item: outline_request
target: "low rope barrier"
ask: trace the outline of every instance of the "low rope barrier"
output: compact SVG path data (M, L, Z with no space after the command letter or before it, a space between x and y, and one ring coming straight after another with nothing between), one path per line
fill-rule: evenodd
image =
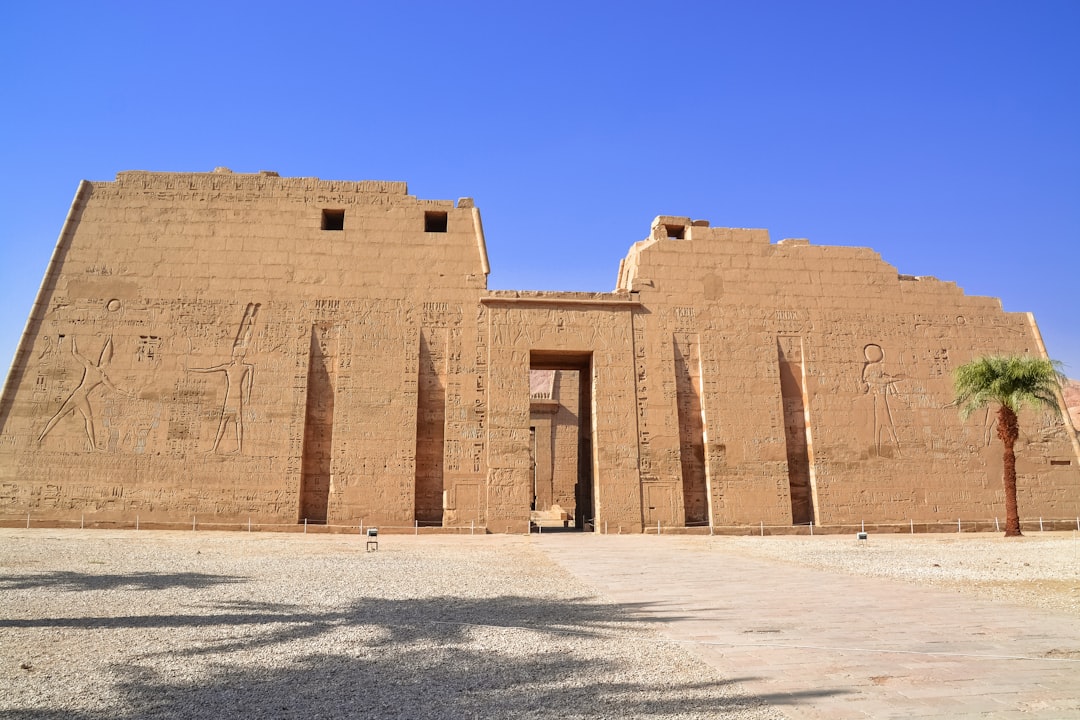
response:
M34 518L32 512L22 516L0 517L0 527L51 528L162 530L188 529L192 531L207 530L255 531L315 533L364 533L365 527L377 527L380 533L397 534L489 534L488 526L472 522L468 525L445 526L438 521L415 521L411 524L371 524L361 520L356 524L336 524L303 519L294 523L256 522L251 519L223 521L210 519L200 520L196 513L189 521L145 519L137 515L133 518L100 519L83 515L78 519ZM690 535L694 534L771 536L778 535L831 535L849 533L908 534L979 533L1003 531L1000 519L958 519L954 521L926 521L840 523L823 525L813 523L777 524L756 523L723 525L700 521L681 525L665 524L661 521L641 527L640 532L635 526L613 525L606 521L597 525L589 518L580 532L604 534ZM1053 531L1080 531L1080 518L1040 518L1021 520L1021 530L1027 533ZM540 528L527 523L528 532L543 533Z

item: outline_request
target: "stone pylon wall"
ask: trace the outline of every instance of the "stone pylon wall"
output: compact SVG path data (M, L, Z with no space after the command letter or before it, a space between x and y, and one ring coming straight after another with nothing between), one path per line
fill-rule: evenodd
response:
M0 401L0 522L33 515L40 520L226 522L428 525L525 532L532 502L529 369L552 369L580 379L573 392L572 432L554 435L552 487L577 486L575 521L612 533L664 526L939 521L1002 515L1001 452L990 413L961 422L952 404L952 369L981 353L1044 353L1032 318L1002 311L996 299L966 296L950 282L900 275L870 250L770 241L764 231L719 228L663 215L623 260L615 293L487 292L488 263L479 213L470 200L428 201L409 196L404 183L339 182L222 172L195 174L128 172L111 182L82 183L57 245ZM1023 414L1018 466L1022 513L1063 519L1080 514L1080 454L1073 429L1058 412Z
M225 173L179 174L121 173L115 183L83 183L65 227L5 388L0 414L0 482L4 488L3 511L64 518L169 520L196 515L205 519L294 523L306 516L334 523L412 524L415 516L417 439L434 419L419 403L422 339L440 339L440 378L447 386L444 438L474 459L483 453L475 397L483 394L484 372L475 363L477 301L486 284L487 261L478 215L470 201L421 201L407 194L404 183L342 183ZM485 476L478 462L454 462L439 481L446 484Z
M952 405L952 369L983 354L1044 353L1033 320L1021 313L1003 313L997 299L965 296L955 285L929 277L902 276L872 251L861 248L817 247L799 239L770 244L764 231L715 228L683 218L661 217L655 222L649 239L635 246L623 264L619 283L647 307L643 371L655 367L668 378L669 343L676 349L676 395L680 363L701 362L704 453L715 524L813 520L820 524L922 521L1002 516L1001 447L992 428L994 415L982 413L962 423ZM1080 508L1080 476L1074 431L1059 411L1024 413L1018 467L1022 508L1027 512L1068 519ZM648 460L654 475L678 476L679 466L671 452ZM671 417L649 418L650 434L659 423L670 451L675 426Z

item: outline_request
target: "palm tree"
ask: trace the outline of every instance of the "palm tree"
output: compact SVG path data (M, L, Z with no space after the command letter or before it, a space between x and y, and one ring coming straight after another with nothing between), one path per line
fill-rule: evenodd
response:
M1003 476L1006 510L1005 537L1021 537L1018 509L1014 444L1019 435L1017 414L1024 405L1059 407L1056 391L1064 379L1059 362L1043 358L1020 355L1016 356L990 356L978 358L957 368L954 375L955 403L965 419L978 409L993 404L997 404L997 435L1004 445L1003 464Z

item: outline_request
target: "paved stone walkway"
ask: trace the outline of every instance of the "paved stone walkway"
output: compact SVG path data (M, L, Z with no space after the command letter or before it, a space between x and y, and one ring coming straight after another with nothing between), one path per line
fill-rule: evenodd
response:
M534 537L534 543L554 561L620 603L644 603L655 618L666 623L666 633L748 691L780 707L791 719L965 718L1080 718L1080 621L1073 616L974 599L969 596L887 580L857 577L730 554L705 538L561 534Z

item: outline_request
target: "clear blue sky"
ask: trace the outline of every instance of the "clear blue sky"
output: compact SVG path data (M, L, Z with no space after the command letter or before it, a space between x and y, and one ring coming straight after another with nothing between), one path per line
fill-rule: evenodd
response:
M208 171L217 166L328 179L406 180L412 193L425 198L475 197L483 214L491 264L490 288L611 290L620 259L658 214L687 215L723 226L768 228L773 239L806 237L816 244L870 246L902 273L952 279L970 294L998 296L1008 311L1034 311L1052 355L1080 377L1080 335L1076 327L1080 228L1080 2L911 0L607 3L145 2L7 3L0 13L0 235L1 363L11 358L79 179L110 180L122 170Z

